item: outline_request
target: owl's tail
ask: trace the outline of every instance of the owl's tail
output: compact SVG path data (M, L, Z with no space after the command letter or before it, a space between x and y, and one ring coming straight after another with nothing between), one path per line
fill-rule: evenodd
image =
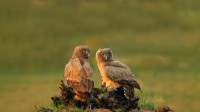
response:
M83 102L89 103L91 99L91 97L90 93L85 92L87 93L80 92L76 92L75 99L76 99Z
M123 84L124 94L127 99L133 99L135 96L134 88L138 88L137 89L141 91L139 92L142 92L140 86L137 81L133 80L132 80L128 82L130 84L124 85Z
M135 96L133 87L132 87L128 85L124 85L123 87L124 91L124 96L128 99L133 99L134 97Z
M141 88L139 84L136 80L132 80L128 83L130 83L132 87L137 88L139 91L140 89L140 93L141 91L142 93Z

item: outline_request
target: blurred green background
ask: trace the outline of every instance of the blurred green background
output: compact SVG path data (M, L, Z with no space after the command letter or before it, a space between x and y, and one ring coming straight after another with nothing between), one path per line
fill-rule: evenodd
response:
M29 112L34 111L34 106L48 106L51 102L50 97L59 94L59 85L60 81L63 77L63 73L64 67L70 58L74 47L80 44L86 44L91 48L92 56L90 60L94 71L94 78L96 87L100 86L100 77L95 60L95 53L98 48L110 47L113 51L114 57L130 66L141 85L142 85L143 91L147 91L153 97L159 97L159 104L168 105L178 112L196 112L200 111L199 105L200 101L200 15L199 0L1 0L0 3L0 112Z

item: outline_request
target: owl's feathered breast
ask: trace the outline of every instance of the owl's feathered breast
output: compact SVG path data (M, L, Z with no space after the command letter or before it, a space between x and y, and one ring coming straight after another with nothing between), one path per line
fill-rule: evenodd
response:
M106 85L106 87L116 88L122 86L120 84L112 80L108 77L109 73L108 75L108 68L107 67L103 67L101 70L102 82L103 85Z
M125 65L122 63L118 61L113 61L105 63L100 66L100 70L102 78L103 83L104 83L108 86L115 86L113 87L119 86L124 84L124 80L127 81L132 80L133 78L133 74L131 72L130 68Z
M92 69L88 61L86 60L81 60L77 58L75 59L70 60L70 62L66 65L65 70L64 77L67 82L68 87L69 86L72 86L76 91L85 92L91 92L93 90L94 84L92 78Z

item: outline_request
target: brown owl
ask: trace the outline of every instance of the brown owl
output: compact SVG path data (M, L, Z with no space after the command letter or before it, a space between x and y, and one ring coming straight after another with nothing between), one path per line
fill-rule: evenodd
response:
M78 45L74 50L72 57L68 63L66 64L64 72L64 77L68 86L70 86L74 89L76 94L75 97L76 99L84 102L88 102L90 99L90 95L93 90L94 86L94 83L92 79L92 69L90 65L89 60L88 60L90 56L90 50L88 46L82 45Z
M102 85L104 85L110 90L114 90L117 88L122 86L124 90L124 94L127 99L134 99L134 88L136 88L140 90L141 91L140 85L138 83L134 78L134 76L130 68L126 65L119 61L113 60L113 56L112 51L110 48L106 48L102 49L99 49L96 54L96 58L98 67L100 71L102 78Z

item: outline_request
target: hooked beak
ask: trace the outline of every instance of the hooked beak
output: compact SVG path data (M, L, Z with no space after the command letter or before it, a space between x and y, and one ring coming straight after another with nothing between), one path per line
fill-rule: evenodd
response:
M87 56L90 57L90 52L88 51L86 51Z
M107 62L108 58L108 57L105 53L104 57Z

